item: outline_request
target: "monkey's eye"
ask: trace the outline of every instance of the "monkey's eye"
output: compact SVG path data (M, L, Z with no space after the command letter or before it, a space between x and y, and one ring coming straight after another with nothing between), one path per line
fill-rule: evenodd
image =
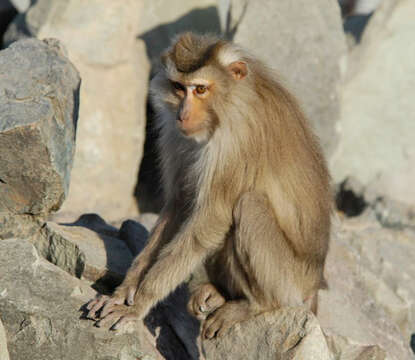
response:
M207 90L207 87L204 85L197 85L196 88L196 93L200 95L205 94Z

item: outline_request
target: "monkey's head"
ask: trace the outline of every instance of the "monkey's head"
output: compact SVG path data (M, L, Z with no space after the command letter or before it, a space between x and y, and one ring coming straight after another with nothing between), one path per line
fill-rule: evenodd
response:
M223 40L208 36L202 36L191 33L186 33L179 36L173 44L162 56L162 69L152 82L151 91L156 104L171 115L167 121L171 123L185 136L190 137L199 142L207 141L211 137L219 123L217 112L224 99L228 99L232 88L245 79L248 74L248 66L235 46Z

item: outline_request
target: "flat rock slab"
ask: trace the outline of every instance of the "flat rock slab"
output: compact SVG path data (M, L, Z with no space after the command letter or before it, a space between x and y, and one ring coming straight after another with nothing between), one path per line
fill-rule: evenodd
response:
M78 277L82 277L91 281L96 281L106 279L108 283L117 284L122 280L132 261L133 257L126 243L118 238L94 231L85 227L77 226L59 225L48 221L42 230L42 235L41 240L37 239L35 244L42 256L69 273Z
M6 331L10 358L16 360L73 360L85 359L92 360L108 360L113 359L134 360L141 359L149 360L162 358L154 346L154 339L142 323L132 324L128 331L120 333L94 327L92 322L87 320L80 320L79 308L89 299L93 297L95 293L87 284L74 277L38 256L34 246L28 242L21 239L9 239L0 241L0 308L1 318Z
M28 39L14 43L0 54L0 212L10 212L16 214L43 214L59 209L67 193L74 152L76 122L78 114L78 102L80 79L78 72L65 56L65 51L57 40L50 39L43 41Z

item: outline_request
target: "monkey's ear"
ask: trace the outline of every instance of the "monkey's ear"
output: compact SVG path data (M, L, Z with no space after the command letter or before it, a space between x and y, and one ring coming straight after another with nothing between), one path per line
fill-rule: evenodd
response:
M228 69L233 77L235 78L233 79L239 80L243 79L248 73L248 68L246 62L240 61L235 61L237 62L232 62L232 63L228 65Z

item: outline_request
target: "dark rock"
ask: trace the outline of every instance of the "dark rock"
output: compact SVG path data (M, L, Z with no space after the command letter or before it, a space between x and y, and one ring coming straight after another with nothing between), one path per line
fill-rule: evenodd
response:
M143 225L136 221L132 220L127 220L123 222L119 232L120 239L124 241L127 245L133 255L135 256L141 252L145 246L147 241L148 235L149 234L147 230Z
M40 41L32 39L16 42L7 49L0 52L0 76L2 80L0 84L0 140L0 213L5 212L16 214L44 214L58 210L67 194L74 151L76 124L78 113L78 99L80 80L78 72L64 55L64 51L57 40Z

